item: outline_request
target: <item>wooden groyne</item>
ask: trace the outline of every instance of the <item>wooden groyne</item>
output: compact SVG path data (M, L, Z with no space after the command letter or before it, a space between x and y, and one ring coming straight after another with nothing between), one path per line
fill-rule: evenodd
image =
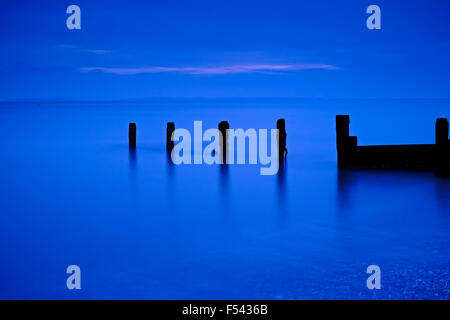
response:
M136 146L136 124L134 123L129 123L129 131L128 135L129 141L129 145L131 148L135 148Z
M393 168L416 169L433 169L439 175L449 175L450 149L450 143L448 138L449 126L447 119L441 118L436 120L436 139L435 144L393 145L358 146L357 137L349 135L349 129L350 119L348 115L336 115L336 136L338 159L338 167L343 168L355 166L364 167Z
M277 120L276 125L277 130L278 128L278 153L280 161L286 158L287 155L286 140L287 135L285 127L285 119L282 118ZM221 121L218 125L218 129L221 135L220 143L220 147L222 159L222 163L225 164L226 162L228 150L228 131L230 128L229 122L225 121ZM168 122L166 129L166 150L170 152L174 148L174 143L172 139L173 132L175 131L175 122ZM130 125L130 131L131 129L131 123Z
M169 122L167 123L166 132L166 150L170 152L171 152L174 146L174 142L173 141L172 136L175 130L175 123L173 122Z
M228 146L228 131L230 127L229 123L226 121L221 121L218 125L218 129L221 134L221 138L219 142L220 144L220 149L222 153L221 155L222 159L222 164L226 164L227 163L226 158L227 160Z
M277 120L276 127L278 130L278 157L281 162L284 159L287 154L286 141L287 135L285 127L285 119L282 118Z

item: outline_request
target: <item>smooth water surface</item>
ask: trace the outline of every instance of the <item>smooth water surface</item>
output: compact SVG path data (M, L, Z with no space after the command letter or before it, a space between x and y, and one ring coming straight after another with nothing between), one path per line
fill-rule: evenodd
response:
M0 298L67 299L291 299L426 298L449 299L450 292L450 179L436 178L433 173L383 170L337 170L335 140L335 114L351 114L351 135L357 135L359 144L389 144L434 143L434 124L437 117L450 117L449 100L288 100L284 99L192 100L155 100L144 102L84 103L1 103L0 109ZM204 129L217 127L219 121L228 120L232 128L274 128L277 118L286 118L288 156L285 168L273 176L260 176L259 165L231 165L225 168L214 165L174 165L169 162L165 150L165 127L167 121L175 121L176 127L193 130L193 120L202 120ZM82 271L82 291L69 291L66 287L66 267L72 264L79 265ZM379 265L382 273L382 289L371 291L366 288L366 268L373 264ZM137 122L137 152L128 150L128 122Z

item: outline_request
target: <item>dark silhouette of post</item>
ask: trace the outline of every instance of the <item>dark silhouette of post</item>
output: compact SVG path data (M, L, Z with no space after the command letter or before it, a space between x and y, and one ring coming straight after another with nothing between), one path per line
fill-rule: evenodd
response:
M129 145L131 148L135 148L136 146L136 124L134 123L129 123L129 135L128 133L129 141Z
M169 122L167 123L166 134L166 150L170 152L171 152L174 146L174 143L172 139L173 132L175 131L175 123L173 122Z
M450 144L448 139L449 125L447 119L437 119L436 124L436 140L434 144L383 145L358 146L356 136L349 136L349 116L337 115L336 120L337 143L338 159L338 168L344 168L350 166L388 168L415 169L434 169L437 175L446 175L450 174Z
M346 151L346 147L349 136L349 124L350 122L349 115L336 115L336 137L337 147L338 167L343 168L347 166Z
M435 131L436 129L435 136L436 149L435 158L435 171L437 175L444 175L448 170L449 154L449 142L448 138L449 130L449 123L447 119L443 118L439 118L436 122Z
M218 129L221 134L221 138L219 142L222 161L222 164L226 164L227 155L228 149L228 136L229 124L227 121L223 121L219 123L218 128Z
M278 155L279 161L282 161L287 154L286 141L287 133L286 135L285 124L285 119L279 119L277 120L278 138Z

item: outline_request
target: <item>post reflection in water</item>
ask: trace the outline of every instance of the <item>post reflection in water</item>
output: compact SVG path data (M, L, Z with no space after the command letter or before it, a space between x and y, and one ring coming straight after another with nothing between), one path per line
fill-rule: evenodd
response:
M280 211L284 213L286 209L286 179L287 163L287 159L280 159L279 164L279 169L277 175L277 182L278 202Z
M351 201L351 190L354 186L356 181L355 176L358 172L355 172L351 169L338 169L337 174L337 208L339 212L345 212L345 210L349 209Z
M437 205L441 212L446 214L448 219L450 219L450 178L446 177L436 177L435 182L435 190L437 202Z
M220 202L220 210L224 211L228 211L229 207L229 169L227 164L220 164L219 167L219 172L220 176L219 183L219 192L221 201Z
M137 178L137 154L136 147L130 146L129 147L129 162L130 180L130 184L131 198L134 199L137 197L137 182L136 184Z
M166 161L167 175L169 179L169 183L174 177L174 166L175 166L173 162L172 161L171 156L171 152L167 151L169 152L166 152Z
M166 151L166 166L167 186L166 184L168 197L171 206L174 205L175 193L176 193L175 182L175 165L172 160L170 151Z
M137 164L137 154L136 147L129 146L129 164L130 168L131 176L134 177L136 176Z

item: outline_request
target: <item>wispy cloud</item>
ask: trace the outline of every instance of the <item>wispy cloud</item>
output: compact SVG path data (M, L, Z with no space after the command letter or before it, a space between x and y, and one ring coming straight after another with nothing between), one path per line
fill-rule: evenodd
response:
M61 49L65 50L69 50L86 53L96 55L104 55L112 53L112 51L110 50L98 49L94 49L84 48L80 46L76 45L64 44L57 46Z
M125 68L99 67L87 67L79 69L82 72L88 72L97 71L120 75L133 75L140 74L163 73L178 73L194 75L216 75L237 74L260 73L283 72L289 72L305 70L338 70L339 68L335 66L326 64L282 64L278 65L272 64L256 64L254 65L240 65L228 66L206 67L173 67L153 66L147 67Z
M95 49L84 49L86 50L82 50L85 52L97 55L104 55L109 54L113 51L109 50Z

